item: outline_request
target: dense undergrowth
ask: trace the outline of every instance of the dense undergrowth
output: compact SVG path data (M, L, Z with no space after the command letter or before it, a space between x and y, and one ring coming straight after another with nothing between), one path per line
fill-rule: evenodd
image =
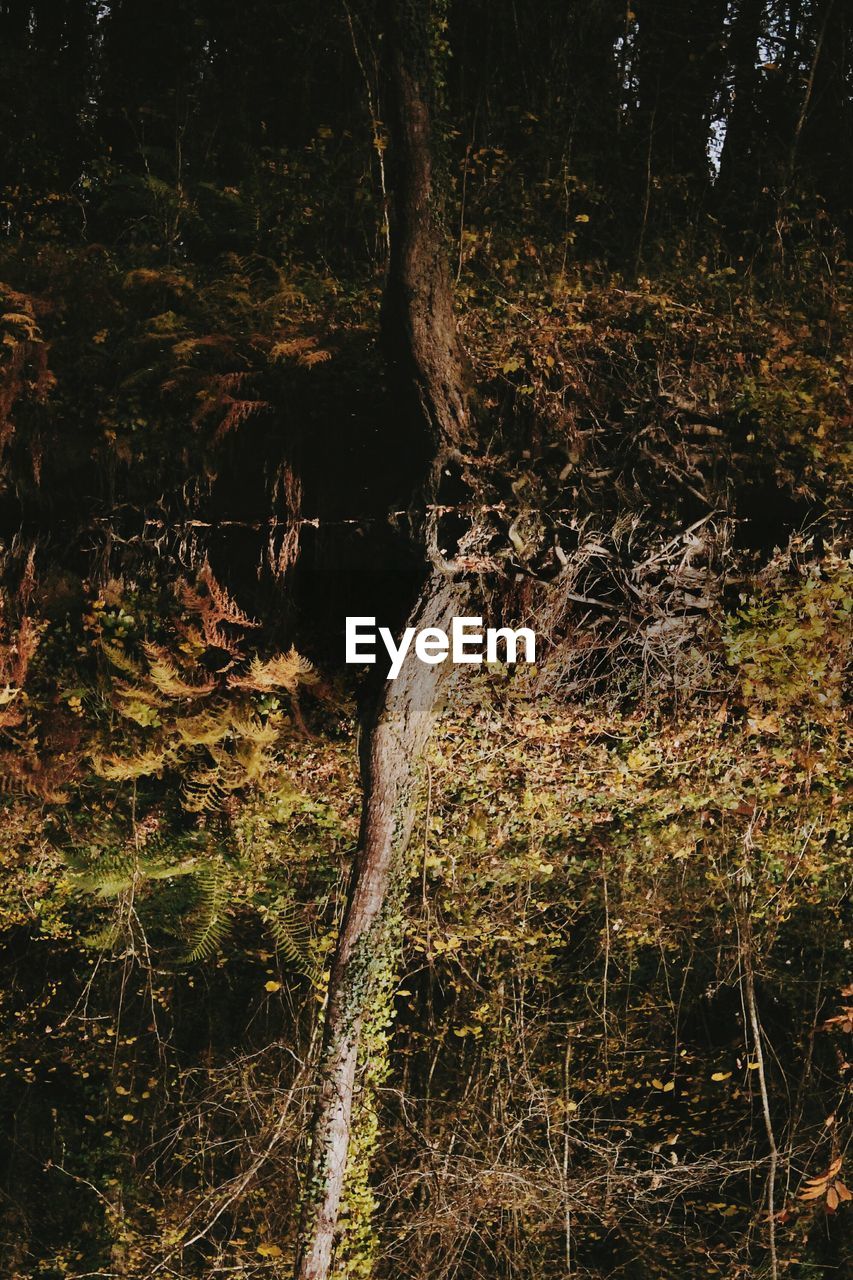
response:
M850 1194L850 727L847 713L853 585L849 538L851 270L837 204L815 180L820 152L800 118L800 168L779 140L799 116L777 84L806 82L783 49L749 102L776 124L747 157L758 178L712 198L706 176L666 171L638 101L622 112L612 158L590 122L585 67L529 30L519 57L531 110L518 106L515 4L488 15L509 52L494 73L470 6L450 17L458 58L441 93L473 138L445 122L443 146L457 307L483 449L467 460L489 512L465 568L479 608L528 621L541 639L536 670L490 669L457 681L423 773L398 953L375 957L379 980L364 1043L337 1279L489 1280L843 1277L853 1265ZM40 97L3 144L21 172L2 194L0 257L0 1115L8 1140L0 1160L0 1271L16 1280L282 1277L290 1274L328 968L359 831L359 736L371 682L341 670L343 617L370 613L395 626L422 572L405 540L421 462L403 435L378 338L387 224L385 137L369 6L339 23L324 6L251 4L253 38L276 50L267 64L228 5L162 42L176 61L141 87L124 71L121 29L90 57L104 75L72 79L80 98L72 141ZM600 5L581 16L634 77L636 14ZM29 62L18 57L7 79L23 99ZM569 68L578 103L552 88ZM298 34L269 35L282 8ZM544 52L555 58L552 78L532 74ZM704 51L684 64L701 79Z
M494 537L471 572L516 574L516 610L535 620L547 649L536 672L459 682L429 760L404 944L375 1020L341 1274L432 1274L450 1258L462 1274L558 1275L566 1255L606 1274L631 1258L632 1275L749 1274L767 1250L766 1197L773 1181L776 1252L788 1275L805 1275L845 1255L844 1186L850 752L844 705L853 585L839 526L843 488L845 269L818 287L701 268L692 277L628 287L618 278L507 279L503 311L476 299L489 278L472 275L465 326L485 413L501 425L482 467L494 471ZM105 293L82 332L31 283L7 295L10 457L36 432L45 438L45 459L28 474L14 460L10 470L22 508L55 490L48 469L108 477L118 515L102 506L111 543L83 578L78 547L42 575L42 549L11 557L4 652L4 1105L12 1127L5 1257L14 1274L148 1276L160 1260L184 1274L278 1274L289 1254L323 976L358 823L353 694L272 640L295 629L248 616L206 563L204 485L185 500L200 529L168 544L143 504L165 455L181 475L206 474L208 498L224 438L247 438L290 386L308 387L364 329L373 295L347 302L281 299L279 284L226 263L214 284L176 280L168 269L135 278L85 254L61 287ZM560 573L566 586L560 613L542 613L540 584ZM251 546L270 582L282 577L263 530ZM82 490L62 497L58 528L70 528ZM170 444L193 404L194 425L180 456ZM375 360L368 347L343 357L345 376ZM97 418L80 411L80 385L99 403ZM233 337L232 292L246 327ZM145 349L144 386L131 371Z

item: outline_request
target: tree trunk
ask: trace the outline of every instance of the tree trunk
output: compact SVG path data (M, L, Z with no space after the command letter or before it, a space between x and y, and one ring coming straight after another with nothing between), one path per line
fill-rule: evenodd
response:
M799 171L823 198L830 212L842 227L849 228L853 203L853 181L851 161L853 157L853 111L847 86L853 73L853 24L848 7L839 0L825 0L825 5L815 9L814 24L815 51L809 79L810 91L803 105L792 161L796 161Z
M717 184L719 202L730 220L743 221L742 212L751 208L756 188L761 186L757 176L761 166L761 157L755 153L761 149L762 140L757 117L757 100L760 82L759 61L759 45L764 22L765 0L741 0L734 23L729 44L729 55L733 71L733 99L728 115Z
M366 752L361 845L330 979L321 1073L321 1088L314 1120L311 1164L303 1214L300 1251L295 1272L298 1280L325 1280L330 1270L347 1158L358 1047L364 1013L389 944L383 918L389 888L411 832L414 810L412 793L417 773L417 764L436 717L450 668L446 662L431 667L410 658L396 681L389 681ZM450 620L459 610L460 587L439 573L432 574L407 624L413 626L435 625L449 630Z
M313 1124L309 1180L304 1195L295 1280L326 1280L332 1264L349 1141L360 1034L375 975L389 944L384 909L414 822L413 793L420 757L437 714L451 668L448 662L427 666L410 655L397 679L387 683L373 719L364 756L364 790L360 845L330 979L322 1055L320 1088ZM434 192L431 126L432 78L428 0L392 3L386 10L393 161L392 239L383 320L389 362L413 442L427 437L433 474L426 491L435 497L444 463L466 439L469 419L461 354L453 314L449 272ZM464 587L434 566L405 624L417 628L429 625L448 630L465 597Z

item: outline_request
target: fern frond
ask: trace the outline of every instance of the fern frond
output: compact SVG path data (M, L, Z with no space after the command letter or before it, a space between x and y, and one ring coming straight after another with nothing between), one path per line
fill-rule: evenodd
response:
M272 761L271 753L262 743L250 740L242 740L237 743L231 752L216 746L209 747L209 753L215 764L215 774L224 790L233 791L258 783L268 770Z
M195 287L191 280L185 275L173 268L159 268L141 267L128 271L123 280L123 288L130 290L136 288L153 286L166 288L179 295L194 292Z
M12 642L3 646L4 651L0 657L0 676L4 683L20 688L24 685L31 660L38 648L45 627L44 623L36 621L25 615L20 621Z
M80 894L97 896L104 899L117 897L132 887L137 877L138 861L135 851L109 852L92 861L85 861L82 866L72 867L68 874L68 880L74 890Z
M0 795L22 798L34 799L46 804L67 804L70 799L69 793L51 784L48 779L42 779L31 773L0 772Z
M124 932L121 921L114 919L108 922L100 929L95 932L82 936L80 940L86 949L108 952L115 950L116 945Z
M102 651L112 666L125 675L135 679L140 679L144 674L142 666L118 645L102 638L100 642Z
M22 312L9 311L0 316L0 324L24 329L28 341L37 341L40 336L40 329L33 315Z
M227 890L229 878L221 862L215 861L208 864L197 872L198 900L196 908L185 927L185 935L188 949L183 957L186 962L195 962L207 958L218 950L231 927L227 914L228 895Z
M212 745L221 741L232 730L232 722L227 715L203 712L195 716L181 718L175 721L174 727L184 745L191 747Z
M229 678L229 686L243 688L258 692L268 692L274 690L294 691L299 685L316 681L317 675L312 663L292 647L287 653L277 655L267 660L255 656L246 672Z
M173 879L198 873L199 862L197 857L191 856L177 863L143 860L140 865L144 879L157 881Z
M167 705L166 700L154 690L142 686L130 685L122 683L115 690L116 707L121 711L121 702L136 702L143 703L151 707L163 707Z
M241 759L239 752L233 755L218 748L210 748L210 753L215 763L215 769L210 771L217 781L223 792L233 792L251 784L258 775L258 769L251 758L251 752Z
M120 782L134 780L144 776L159 775L170 760L171 752L168 747L151 749L136 756L121 757L117 756L104 757L95 754L91 757L94 770L96 774L106 780Z
M168 698L181 699L202 697L212 692L216 683L211 679L197 683L192 683L186 680L175 665L171 656L159 646L149 643L144 646L149 662L149 676L158 691Z
M262 721L258 717L234 715L230 721L230 726L235 736L253 744L265 752L273 747L278 737L278 729L276 723L270 720Z
M241 627L256 628L261 624L250 618L235 602L224 587L219 584L213 575L210 566L206 564L200 574L200 579L206 588L218 622Z
M139 888L147 882L169 880L179 877L196 874L198 870L198 860L193 856L178 863L139 857L134 849L116 854L110 854L80 869L71 869L68 879L78 893L94 895L101 898L115 898L133 888Z
M234 339L226 335L215 334L183 339L172 347L172 353L180 359L194 355L197 351L211 348L219 350L230 350L234 344Z
M218 390L230 394L238 391L255 379L255 374L248 370L234 370L221 374L211 377L211 382Z
M239 745L235 752L236 765L242 773L242 781L236 785L243 786L255 785L260 782L269 769L271 762L271 758L268 752L255 743L248 743Z
M185 609L200 616L204 611L206 602L203 596L185 580L180 580L177 586L177 594ZM199 632L195 630L199 643L203 645Z
M217 442L230 432L235 430L253 416L273 408L269 402L261 400L234 399L227 395L221 406L226 410L214 433L214 438Z
M270 360L274 362L295 358L299 365L309 368L332 359L332 353L327 349L319 347L318 338L311 336L301 336L292 339L275 342L270 349L269 356Z
M181 801L183 808L190 813L203 814L212 814L221 810L226 798L226 791L216 770L205 770L185 780L182 788Z
M319 364L332 360L332 353L327 349L319 348L305 353L299 358L299 364L304 367L311 368Z
M291 895L279 895L265 912L265 922L276 948L288 964L307 976L313 976L316 967L309 953L310 931L304 919L300 919L300 908Z

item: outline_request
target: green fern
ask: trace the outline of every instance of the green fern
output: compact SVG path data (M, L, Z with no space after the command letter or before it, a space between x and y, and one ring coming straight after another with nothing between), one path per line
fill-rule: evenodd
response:
M100 642L101 648L111 665L123 674L137 681L144 676L144 670L141 664L131 657L121 646L101 637Z
M115 917L109 921L101 928L95 932L87 934L81 938L82 945L90 950L96 950L102 952L113 952L124 933L121 921Z
M265 922L277 949L285 961L299 972L313 978L316 972L316 965L310 954L311 934L300 908L292 893L279 895L270 905L264 914Z
M189 857L178 863L149 857L139 857L135 850L125 852L109 853L84 868L71 870L68 878L74 889L80 893L94 895L103 899L117 897L130 890L142 887L146 882L168 880L197 873L198 863L196 857Z
M198 902L184 928L187 948L182 960L191 963L206 959L218 951L230 929L230 921L227 914L229 876L223 863L218 860L209 863L198 871L196 878L198 893Z
M146 933L164 933L180 940L183 960L190 962L206 958L218 948L229 930L228 910L230 877L228 866L210 844L210 836L198 831L168 838L152 834L142 850L122 840L118 832L110 831L96 844L65 850L69 884L76 893L114 904L102 926L84 939L87 946L102 950L114 949L128 933L127 922L117 899L133 893L134 911Z

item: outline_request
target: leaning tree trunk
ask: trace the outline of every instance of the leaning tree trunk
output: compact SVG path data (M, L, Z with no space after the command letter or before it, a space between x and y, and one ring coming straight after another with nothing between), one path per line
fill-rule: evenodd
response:
M326 1280L331 1268L347 1161L359 1040L379 958L387 950L385 906L389 888L411 832L414 813L412 795L420 757L436 717L450 664L425 665L409 657L397 679L388 683L374 715L365 754L361 836L348 901L330 977L308 1183L304 1194L295 1280ZM391 250L383 319L392 382L401 398L401 420L411 432L413 449L425 435L431 444L432 465L425 491L428 501L435 498L444 465L467 440L468 418L461 353L454 322L449 275L434 188L431 125L432 84L428 0L388 1L386 20L394 177ZM421 522L425 555L433 566L405 625L449 629L451 618L460 612L465 589L445 571L429 520Z

